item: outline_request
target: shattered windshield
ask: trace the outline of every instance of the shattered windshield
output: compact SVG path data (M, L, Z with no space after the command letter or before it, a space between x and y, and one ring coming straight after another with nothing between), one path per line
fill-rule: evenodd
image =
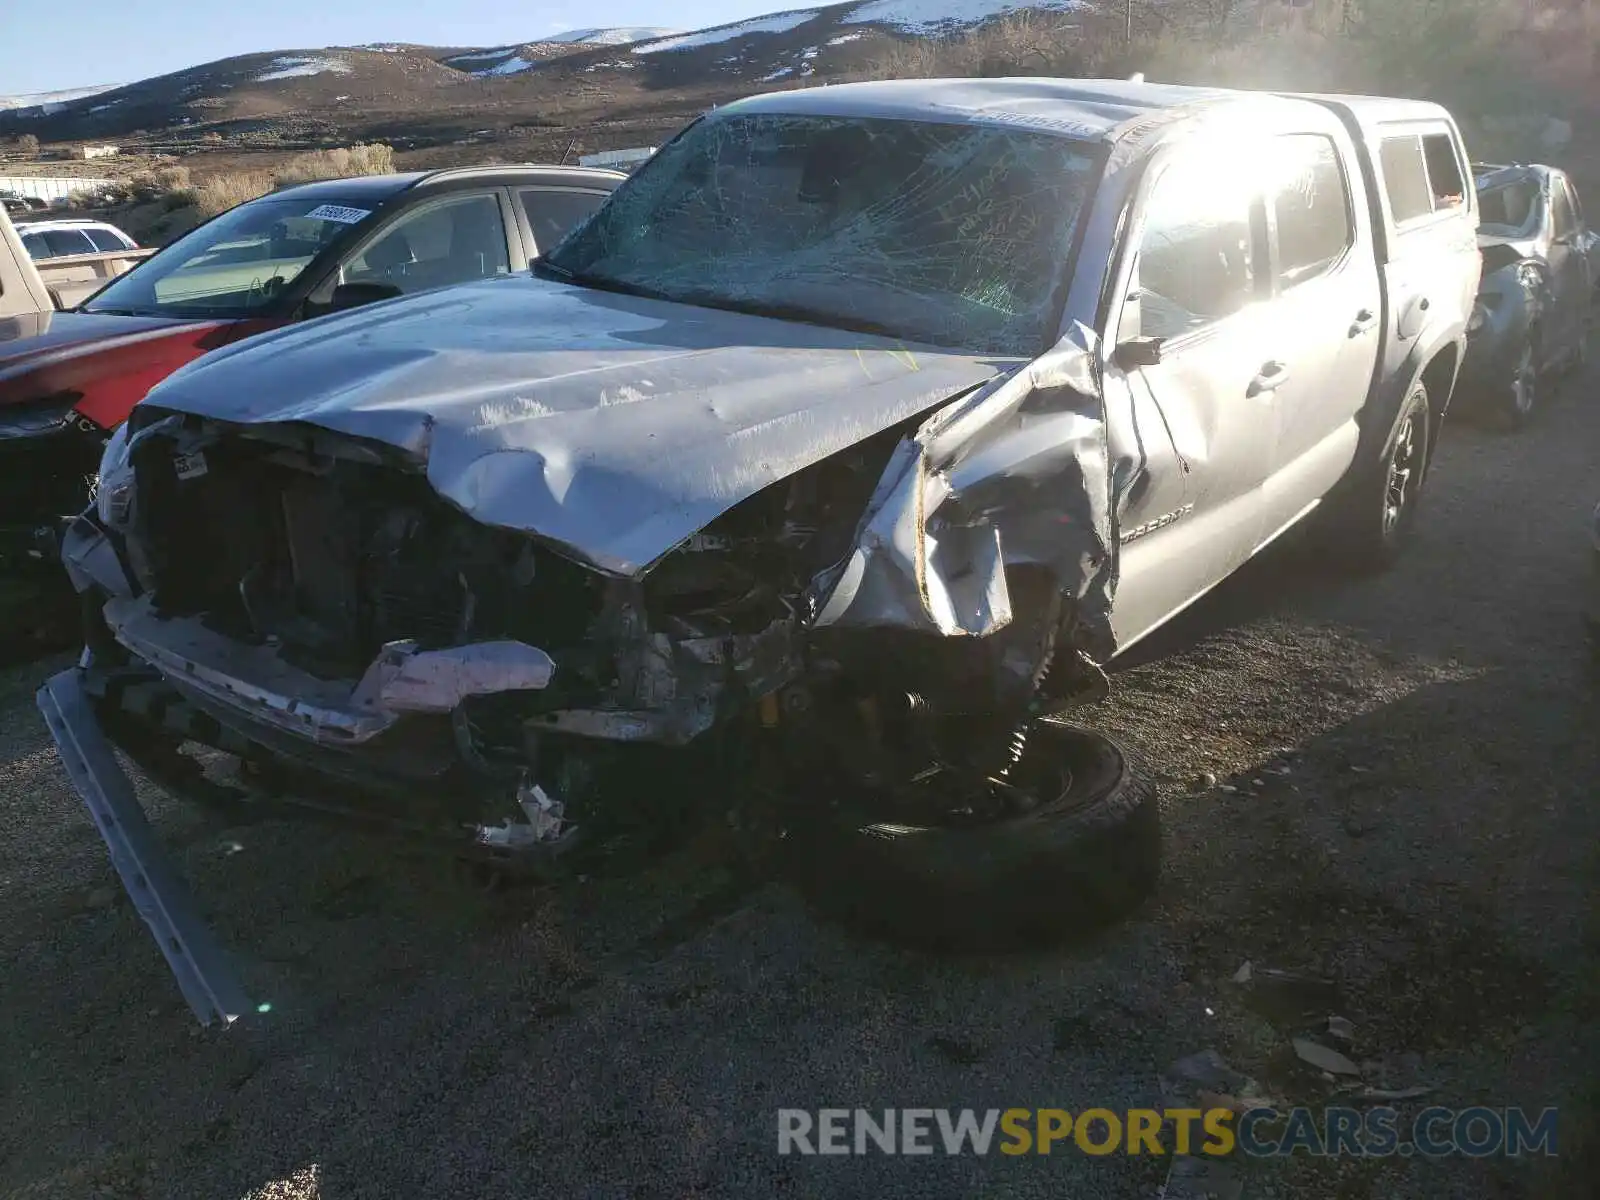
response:
M182 237L106 287L84 306L85 311L170 316L243 317L266 310L320 252L357 226L366 225L370 209L330 203L322 199L264 198L240 206Z
M885 119L765 114L706 119L663 149L548 257L544 265L555 274L588 285L886 335L978 353L1033 356L1052 341L1076 220L1093 184L1098 164L1091 147L1055 135L1019 129Z

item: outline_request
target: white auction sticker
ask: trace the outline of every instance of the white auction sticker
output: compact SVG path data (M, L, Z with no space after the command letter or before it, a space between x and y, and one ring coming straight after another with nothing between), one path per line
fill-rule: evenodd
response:
M317 207L304 215L308 219L321 219L350 224L358 223L370 214L371 210L354 207L326 204Z
M174 464L176 475L179 480L186 480L203 476L207 473L208 467L203 452L196 451L190 454L175 457Z

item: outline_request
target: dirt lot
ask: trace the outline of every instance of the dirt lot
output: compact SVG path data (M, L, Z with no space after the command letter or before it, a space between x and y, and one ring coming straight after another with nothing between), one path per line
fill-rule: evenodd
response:
M231 943L256 955L251 977L277 1005L270 1037L199 1035L59 767L30 700L49 663L9 670L0 681L1 822L0 1189L12 1196L337 1197L1156 1196L1166 1164L1128 1157L792 1159L775 1155L777 1107L1158 1105L1158 1075L1173 1060L1211 1047L1277 1097L1321 1103L1327 1082L1295 1070L1286 1022L1259 1015L1266 992L1231 982L1241 963L1311 972L1334 981L1368 1082L1436 1089L1417 1104L1561 1106L1559 1162L1394 1159L1239 1163L1246 1198L1589 1197L1600 1070L1596 699L1575 614L1588 569L1587 514L1600 495L1600 413L1593 378L1576 382L1532 433L1512 439L1456 425L1445 438L1414 553L1386 579L1345 584L1293 546L1254 566L1127 664L1098 719L1145 755L1164 783L1169 865L1160 893L1136 918L1070 951L1005 961L941 961L885 949L818 922L784 886L741 886L708 838L685 845L649 870L593 880L564 894L476 892L465 878L356 837L270 823L228 830L151 795L156 820Z

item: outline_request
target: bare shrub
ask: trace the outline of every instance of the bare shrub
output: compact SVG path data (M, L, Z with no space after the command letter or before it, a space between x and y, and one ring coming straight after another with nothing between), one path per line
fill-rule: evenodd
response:
M32 134L23 134L16 138L16 145L19 152L30 157L37 157L40 151L40 142L37 136Z
M381 143L366 143L344 148L314 151L295 156L275 173L278 186L357 176L394 173L394 153L391 146Z
M203 217L215 216L242 203L273 191L273 177L263 172L237 172L213 175L203 180L193 191L195 198L194 205Z
M956 44L956 39L935 41L931 39L897 40L865 67L863 73L867 78L888 79L926 78L963 73L955 69L952 52Z
M906 78L942 76L1049 75L1063 77L1117 77L1140 71L1153 81L1281 90L1336 90L1423 97L1442 101L1463 112L1524 109L1553 103L1548 62L1549 19L1535 20L1523 0L1313 0L1293 6L1237 0L1132 0L1131 12L1120 3L1067 13L1017 12L952 38L896 41L865 70L870 78ZM1563 40L1584 42L1583 67L1595 58L1591 41L1572 36ZM1600 28L1600 3L1596 10L1588 19Z

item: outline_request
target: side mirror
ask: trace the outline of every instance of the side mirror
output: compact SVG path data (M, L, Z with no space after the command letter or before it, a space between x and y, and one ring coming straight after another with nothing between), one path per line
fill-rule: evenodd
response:
M1125 372L1140 368L1158 365L1162 360L1164 339L1152 337L1139 337L1123 342L1116 347L1112 355L1112 363Z
M383 300L400 297L404 294L398 286L388 283L366 282L340 284L334 289L330 303L330 311L340 311L357 307Z

